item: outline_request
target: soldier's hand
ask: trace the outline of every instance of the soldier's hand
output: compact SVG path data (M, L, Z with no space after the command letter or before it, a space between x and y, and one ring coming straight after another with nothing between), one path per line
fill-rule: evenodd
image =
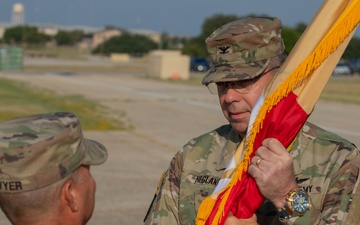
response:
M255 213L252 217L248 219L239 219L236 217L230 212L230 213L225 221L224 225L258 225L257 220Z
M258 186L260 190L264 197L268 199L278 208L285 206L285 198L289 192L297 187L294 174L293 161L292 157L281 143L281 142L274 138L269 138L262 141L262 146L258 148L254 156L248 169L249 174L255 179Z

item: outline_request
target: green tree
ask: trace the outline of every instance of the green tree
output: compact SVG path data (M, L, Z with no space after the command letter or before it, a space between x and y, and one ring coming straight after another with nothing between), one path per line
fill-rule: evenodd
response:
M82 40L84 36L84 32L79 30L76 30L72 31L59 31L55 36L55 40L57 43L57 45L63 46L67 45L70 46L74 45Z
M7 28L4 34L4 39L6 43L13 44L11 43L20 44L41 45L43 45L44 44L51 39L50 38L49 36L42 33L38 32L38 28L33 26L17 26L15 27Z
M202 30L200 35L199 38L202 38L203 41L212 33L221 26L227 23L238 19L239 18L235 15L229 15L219 14L215 14L215 15L210 17L206 19L205 20L202 26Z
M80 30L74 30L70 32L74 43L78 43L78 42L82 41L85 36L85 35L84 31Z
M6 43L13 43L18 44L22 43L23 39L23 26L18 26L14 27L8 28L5 30L4 37L5 38L3 38Z
M49 42L50 38L49 36L42 33L38 32L38 27L26 26L24 30L25 39L25 43L32 45L44 45L48 40Z
M149 38L145 36L142 35L132 34L125 32L120 36L116 36L111 38L96 48L94 49L93 53L100 53L108 55L111 53L126 53L134 55L143 54L147 53L151 50L157 49L158 48L158 44Z
M288 27L283 27L282 30L282 36L284 41L285 47L285 52L289 54L292 49L293 48L300 37L302 33L300 33L296 30Z
M202 26L202 30L199 36L189 40L187 43L185 43L182 53L190 55L193 56L204 56L204 57L208 56L207 50L206 48L205 39L213 32L221 26L238 18L236 15L231 15L217 14L215 15L210 17L206 19L205 20Z
M305 30L307 28L307 24L302 22L298 23L297 23L295 27L295 30L300 33L302 34Z
M66 45L70 45L74 42L72 42L72 38L69 32L65 31L60 31L54 36L56 37L54 37L57 44L57 45L61 46Z
M197 37L198 38L193 38L188 41L187 41L182 50L182 53L191 56L202 56L206 57L208 55L204 41Z
M360 58L360 38L358 37L353 37L350 41L342 57L345 59L349 60L353 58Z

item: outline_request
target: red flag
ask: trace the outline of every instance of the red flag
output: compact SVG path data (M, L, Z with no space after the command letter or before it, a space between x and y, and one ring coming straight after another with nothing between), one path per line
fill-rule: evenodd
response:
M261 146L262 140L269 137L277 138L285 147L289 146L293 141L313 109L320 95L336 64L342 55L354 32L360 20L360 0L329 0L324 2L290 54L287 60L279 70L272 82L268 85L253 109L249 124L248 134L235 152L234 156L213 194L203 201L199 209L196 221L197 225L207 224L208 225L223 224L230 211L238 218L250 218L261 205L264 199L259 190L254 179L246 172L256 149Z

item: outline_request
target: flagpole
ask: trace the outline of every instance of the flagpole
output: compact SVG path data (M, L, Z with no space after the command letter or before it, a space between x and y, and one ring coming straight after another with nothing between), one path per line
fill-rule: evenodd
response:
M256 116L254 123L248 125L251 129L247 135L246 144L246 150L244 156L236 166L236 170L230 178L225 176L220 180L230 180L228 183L224 182L219 182L223 186L214 190L222 190L214 193L208 198L204 200L199 209L196 221L196 225L209 224L222 224L231 210L237 218L250 218L256 211L250 212L245 209L246 213L242 212L241 207L248 207L252 209L262 201L259 189L244 190L244 186L253 188L254 186L248 183L256 183L251 177L244 182L243 176L248 177L246 173L250 160L259 144L259 133L262 132L261 138L266 130L263 126L263 122L269 112L282 100L292 93L292 96L299 96L296 100L296 105L300 107L300 111L310 114L336 64L341 57L353 34L356 27L360 20L360 0L325 0L310 24L294 47L288 58L276 75L275 79L267 86L264 92L264 101L259 103L260 110L256 112L253 110ZM250 192L258 198L254 201L248 201L242 198L244 194ZM298 131L306 120L307 116L301 116L297 126ZM241 206L244 204L240 199L244 200L244 202L254 204L251 206ZM233 158L229 164L230 165L240 160L236 158ZM227 174L228 167L223 174ZM231 208L236 205L238 209ZM242 151L242 148L235 151ZM286 148L288 146L283 143Z

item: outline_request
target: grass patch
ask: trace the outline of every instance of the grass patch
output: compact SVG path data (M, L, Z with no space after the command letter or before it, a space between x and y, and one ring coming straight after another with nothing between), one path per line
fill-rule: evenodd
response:
M92 72L92 73L96 72L107 73L126 72L133 73L131 72L140 73L145 73L146 68L137 66L125 65L102 65L104 66L98 65L92 65L90 64L85 66L81 65L80 66L72 65L65 65L67 66L61 65L24 65L24 71L48 72L51 71L55 72L56 71L61 71L82 72Z
M24 51L24 55L32 57L45 57L56 58L61 59L86 60L88 55L89 55L89 50L80 50L79 48L71 47L45 47L39 46L37 47L28 47L23 49Z
M125 115L122 113L112 112L107 108L93 101L88 100L81 96L77 95L59 96L52 92L47 90L34 89L30 86L22 82L13 81L4 78L0 78L0 103L3 107L0 108L0 121L4 121L13 118L33 114L51 112L74 112L79 118L82 126L84 130L121 130L128 129L128 127L122 120Z
M320 97L321 100L334 102L347 103L353 104L360 105L360 79L357 77L332 77L326 85Z

